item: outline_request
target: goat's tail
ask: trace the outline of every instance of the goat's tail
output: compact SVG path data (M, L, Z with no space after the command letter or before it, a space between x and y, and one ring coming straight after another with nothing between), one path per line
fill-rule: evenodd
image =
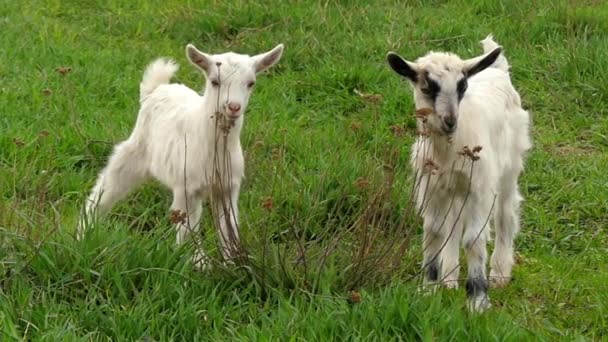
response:
M494 41L492 33L480 42L483 48L484 53L488 53L501 46L496 42ZM496 68L508 73L510 68L510 66L504 54L503 50L500 55L490 67Z
M143 76L142 82L140 84L140 102L144 100L149 95L161 84L168 84L170 80L177 71L179 67L173 60L163 58L159 58L147 66Z

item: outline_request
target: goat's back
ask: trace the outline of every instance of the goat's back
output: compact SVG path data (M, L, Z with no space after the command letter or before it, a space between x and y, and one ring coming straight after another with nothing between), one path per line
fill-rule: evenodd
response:
M480 167L486 168L489 175L496 173L500 174L515 167L519 169L523 163L524 154L531 146L529 135L529 113L521 107L520 97L512 84L508 73L496 68L489 68L470 79L467 93L461 102L457 132L454 141L456 147L460 148L466 145L470 147L479 146L483 148L480 154Z

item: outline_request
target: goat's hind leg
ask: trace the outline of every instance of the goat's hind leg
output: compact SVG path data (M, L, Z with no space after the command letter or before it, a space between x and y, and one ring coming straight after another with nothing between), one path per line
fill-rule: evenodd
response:
M77 231L77 238L82 239L86 228L96 217L105 213L118 201L125 197L128 193L143 182L147 177L147 167L145 163L144 151L141 151L135 143L128 140L116 145L116 146L105 167L98 176L96 183L86 201L85 205L84 212L79 221Z
M494 287L504 287L509 283L512 277L512 269L514 262L513 241L520 228L519 217L519 205L522 199L517 188L516 180L512 182L502 190L498 197L497 206L495 214L495 247L491 259L490 284Z

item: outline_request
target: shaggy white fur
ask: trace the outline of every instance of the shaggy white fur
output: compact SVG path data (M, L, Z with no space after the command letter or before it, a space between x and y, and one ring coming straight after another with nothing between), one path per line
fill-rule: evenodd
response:
M532 147L529 132L529 113L521 107L520 96L511 83L508 63L497 43L489 35L482 43L484 55L464 61L452 53L431 52L412 63L404 60L395 53L389 53L388 60L393 69L410 80L413 86L416 109L430 112L419 117L418 126L422 133L412 147L412 164L416 173L417 187L417 203L424 222L424 263L426 284L440 280L448 287L457 287L459 268L459 246L461 239L467 255L468 275L466 286L471 310L482 311L490 306L487 290L486 263L487 258L486 243L489 237L488 219L493 210L496 240L491 262L490 278L493 285L503 286L510 281L513 262L513 240L519 229L519 205L522 198L518 190L518 178L523 169L525 153Z
M183 243L190 233L198 229L202 210L202 200L210 198L220 227L220 238L225 258L231 258L236 246L229 245L238 242L238 200L241 182L244 176L244 161L240 138L246 108L255 83L256 75L278 62L284 47L280 44L269 52L251 57L233 53L209 55L198 50L192 45L187 46L186 53L189 60L206 75L205 91L202 96L184 85L168 83L179 67L171 60L159 59L150 64L144 74L140 87L140 98L141 106L135 126L129 138L116 145L107 165L101 172L85 206L85 213L79 225L79 238L83 233L89 220L97 214L103 214L138 185L152 177L172 190L173 198L171 209L185 214L184 220L177 224L177 244ZM203 251L198 251L198 258L204 256Z

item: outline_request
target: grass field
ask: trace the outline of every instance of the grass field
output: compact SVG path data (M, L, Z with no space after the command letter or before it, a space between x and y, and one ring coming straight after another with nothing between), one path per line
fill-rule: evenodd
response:
M382 1L297 2L235 1L58 1L0 1L0 318L1 340L331 340L607 340L608 334L608 4L598 1ZM263 272L280 281L262 288L247 270L215 270L201 274L191 267L189 249L174 247L174 232L168 219L169 191L150 183L121 203L83 242L73 239L75 223L85 197L114 145L127 137L135 122L141 76L146 65L157 56L174 57L182 66L176 80L200 90L202 77L185 61L184 46L191 42L203 51L217 53L229 50L252 54L266 51L283 41L286 50L280 63L259 79L248 109L242 140L246 152L247 176L240 202L243 235L251 244L278 245L277 236L294 225L313 232L341 228L340 220L365 206L365 195L357 193L361 178L378 185L387 162L396 164L395 182L385 209L399 217L410 195L409 147L416 133L410 88L387 67L384 56L390 49L411 60L429 50L449 50L468 58L480 54L479 40L492 32L510 60L514 82L533 118L533 147L520 183L526 200L522 209L522 232L516 242L518 261L511 286L491 292L493 308L482 316L468 314L463 290L441 291L431 298L417 294L418 279L408 280L420 263L419 230L406 256L407 264L387 285L370 283L354 289L362 295L359 304L348 300L348 288L334 285L342 280L338 264L328 264L314 291L281 282L288 272L275 268ZM212 255L214 236L208 219L205 236ZM356 92L381 95L371 102ZM342 216L328 220L337 209Z

